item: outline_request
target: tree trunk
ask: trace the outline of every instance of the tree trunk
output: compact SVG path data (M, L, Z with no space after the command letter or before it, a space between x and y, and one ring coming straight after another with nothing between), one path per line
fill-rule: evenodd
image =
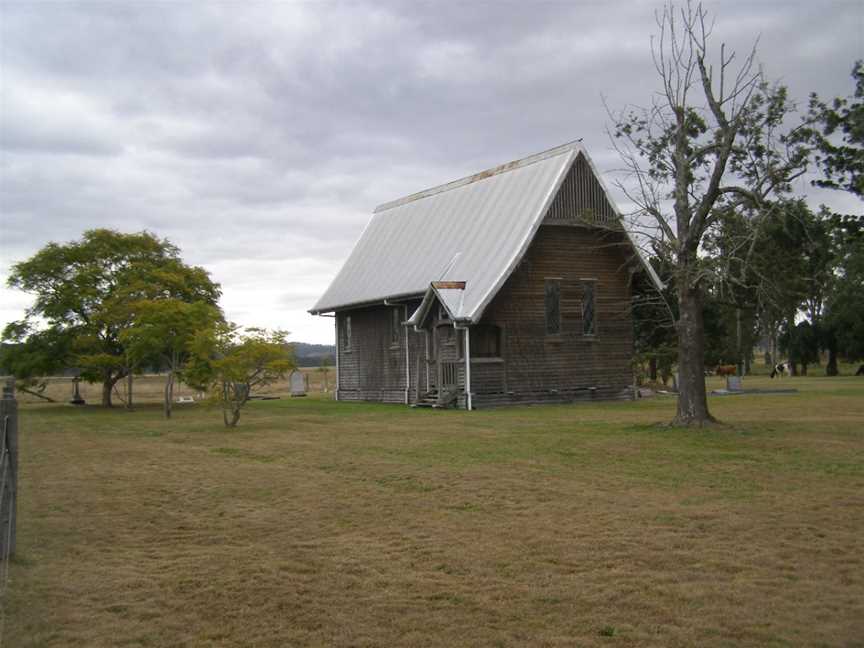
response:
M240 405L232 403L227 407L223 407L223 421L226 427L236 427L240 417ZM229 414L229 409L230 411L230 417Z
M112 400L112 393L113 387L116 382L116 379L112 379L110 376L104 380L102 386L102 406L108 408L113 407Z
M740 307L736 307L736 353L737 357L736 364L737 376L744 376L743 344L742 343L742 313Z
M656 382L657 380L658 369L658 365L656 356L652 356L649 360L649 377L651 381Z
M828 360L826 366L826 376L835 376L839 375L839 372L837 364L837 354L836 349L834 344L829 344L828 349Z
M708 410L704 370L704 325L701 294L699 290L682 285L678 289L680 315L677 326L678 332L678 364L679 374L677 412L672 424L679 426L702 426L715 422Z
M105 372L102 387L102 406L109 408L113 407L112 398L112 391L117 382L128 375L122 370L115 375L112 371Z
M130 368L127 377L127 397L126 408L129 412L133 410L133 373Z
M173 392L174 376L174 372L169 369L164 390L164 416L166 419L170 419L172 415Z
M798 376L799 374L797 361L790 360L788 364L789 364L790 374L792 376Z

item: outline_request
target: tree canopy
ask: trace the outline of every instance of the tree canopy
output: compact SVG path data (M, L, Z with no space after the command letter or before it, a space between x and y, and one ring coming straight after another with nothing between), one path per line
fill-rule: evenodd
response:
M169 299L190 303L200 302L215 307L220 295L219 286L211 280L206 270L183 263L177 246L148 232L127 234L105 229L87 230L79 240L63 244L49 243L28 260L14 264L7 282L9 286L32 294L36 297L23 320L8 325L3 333L4 340L15 343L9 361L24 377L33 372L72 366L78 367L85 380L102 383L102 405L111 406L111 392L114 384L134 369L134 362L123 342L122 333L132 326L138 314L136 308L144 302Z
M829 103L822 100L815 94L811 95L810 106L811 121L822 128L813 132L818 153L817 161L825 177L814 182L818 186L850 192L864 199L864 61L858 60L853 67L852 74L855 84L854 94L850 97L837 97Z
M186 373L187 382L208 390L221 406L226 427L235 427L240 419L241 411L255 391L283 378L290 371L296 367L292 349L287 342L287 331L270 331L258 328L243 328L230 323L221 323L215 326L198 332L191 347L194 353Z

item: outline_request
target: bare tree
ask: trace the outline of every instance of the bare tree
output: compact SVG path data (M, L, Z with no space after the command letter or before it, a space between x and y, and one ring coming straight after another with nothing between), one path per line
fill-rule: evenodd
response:
M807 151L795 128L784 133L785 123L792 109L784 87L767 84L756 62L756 46L740 61L722 43L716 53L709 49L713 25L701 4L678 7L670 3L655 15L660 34L652 40L653 63L662 86L648 107L628 107L613 116L612 140L625 165L625 178L618 184L636 206L629 225L671 262L671 277L678 302L677 334L678 342L679 393L675 425L703 425L713 421L708 409L704 377L704 329L702 304L705 286L719 276L723 259L712 258L703 247L704 237L720 220L723 208L747 212L754 234L773 197L789 190L790 181L805 171ZM742 260L755 253L755 235L736 248Z

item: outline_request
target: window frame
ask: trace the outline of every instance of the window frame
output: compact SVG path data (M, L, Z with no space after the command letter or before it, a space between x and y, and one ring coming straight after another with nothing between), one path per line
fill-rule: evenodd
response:
M471 362L503 362L504 340L504 327L494 324L477 324L468 327L469 335L471 338ZM488 331L495 329L495 344L497 355L476 355L475 350L479 345L475 340L476 335L484 329ZM464 361L465 358L464 336L458 334L458 359Z
M560 336L563 331L562 304L561 293L563 277L544 277L544 330L546 336ZM556 303L550 313L550 297L551 293L555 295ZM553 314L556 318L555 327L550 327L551 322L549 314ZM554 289L550 294L550 287L554 287Z
M342 325L342 351L348 353L352 352L352 330L351 315L344 315Z
M583 338L593 339L597 337L598 322L597 299L597 290L598 282L596 278L583 278L579 280L582 288L581 313L581 333ZM591 328L590 332L586 332L586 325L588 320L586 318L586 288L590 286L591 321Z

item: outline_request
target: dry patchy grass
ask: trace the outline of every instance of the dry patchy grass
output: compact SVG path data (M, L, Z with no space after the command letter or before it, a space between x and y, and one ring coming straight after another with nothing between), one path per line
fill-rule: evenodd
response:
M172 422L161 421L156 406L133 412L26 405L22 414L19 550L5 603L6 646L712 646L863 645L864 614L864 380L815 378L784 381L800 394L713 398L712 409L727 425L706 431L668 429L655 424L672 417L673 400L517 408L475 413L416 411L396 406L336 403L313 398L252 403L235 431L223 429L218 413L196 406L179 407Z

